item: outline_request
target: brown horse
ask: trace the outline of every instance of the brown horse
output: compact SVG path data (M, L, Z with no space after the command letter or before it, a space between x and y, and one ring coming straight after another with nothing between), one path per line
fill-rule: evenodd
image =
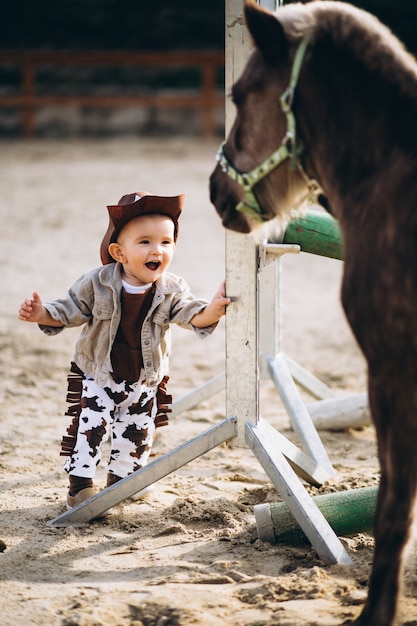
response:
M344 2L323 1L283 6L273 15L247 0L244 17L256 46L239 80L232 86L232 97L238 113L227 140L219 150L218 163L210 178L211 199L227 228L248 233L260 222L287 215L317 180L321 189L316 196L340 222L344 240L344 270L341 298L346 315L368 364L370 405L377 436L381 476L375 528L375 551L367 602L356 624L363 626L391 626L395 620L405 548L411 534L417 482L417 65L398 40L375 17Z

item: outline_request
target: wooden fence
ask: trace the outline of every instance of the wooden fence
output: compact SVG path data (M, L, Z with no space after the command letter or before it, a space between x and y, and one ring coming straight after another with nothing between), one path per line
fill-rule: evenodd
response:
M217 70L224 67L224 53L219 51L132 52L122 51L94 51L90 52L68 51L0 51L0 67L19 67L21 79L20 91L16 93L0 93L0 108L19 109L22 113L22 134L26 137L33 137L36 133L36 111L42 107L51 106L123 107L184 108L195 108L201 112L201 131L204 136L213 136L215 132L215 108L224 108L224 86L218 87ZM180 88L167 90L153 89L144 93L121 93L112 95L98 93L80 94L44 93L45 87L38 94L37 81L37 73L41 68L75 66L96 68L105 67L146 67L162 69L196 67L200 74L200 84L191 93L188 89L182 94Z

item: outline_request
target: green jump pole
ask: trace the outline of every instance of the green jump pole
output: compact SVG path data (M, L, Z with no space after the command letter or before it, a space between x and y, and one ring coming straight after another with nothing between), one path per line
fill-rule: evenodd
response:
M362 488L314 496L312 499L324 516L337 535L345 536L373 529L378 487L372 486ZM254 510L259 539L273 543L299 544L309 541L284 502L255 505Z
M342 236L339 224L332 216L326 213L310 209L305 209L302 215L291 220L287 225L282 243L300 245L301 251L336 259L343 260L343 245Z

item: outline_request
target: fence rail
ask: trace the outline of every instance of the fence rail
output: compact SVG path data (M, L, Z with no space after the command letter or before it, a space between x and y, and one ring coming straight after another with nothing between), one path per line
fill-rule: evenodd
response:
M217 70L224 67L224 53L219 51L132 52L122 51L96 51L90 52L68 51L0 51L0 66L16 66L20 68L21 80L21 88L19 93L0 93L0 108L19 108L22 112L22 129L24 137L33 137L36 133L36 111L42 107L51 106L125 107L147 107L162 108L173 107L198 109L201 113L201 131L204 136L213 136L215 132L215 109L220 108L224 109L224 89L219 89L216 74ZM95 93L87 94L69 94L37 93L36 75L40 69L48 66L59 67L79 66L102 67L158 67L162 69L169 67L185 68L190 67L198 68L201 81L196 93L181 94L179 89L169 94L156 90L152 93L140 94L124 94L114 95Z

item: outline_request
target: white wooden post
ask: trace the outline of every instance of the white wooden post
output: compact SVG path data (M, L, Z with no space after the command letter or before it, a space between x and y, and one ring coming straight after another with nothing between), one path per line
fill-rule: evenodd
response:
M227 295L239 297L237 301L229 305L226 318L226 416L236 416L238 425L236 439L231 443L236 446L245 447L245 425L248 420L258 423L258 344L257 313L258 249L253 236L226 231L226 273ZM231 86L241 75L251 50L251 40L243 19L243 0L226 0L226 66L225 70L226 96L230 93ZM234 105L227 96L225 114L226 134L230 131L235 115Z
M270 379L270 374L268 364L268 359L271 355L275 355L280 353L282 349L281 338L281 287L282 259L278 258L263 269L259 277L259 302L262 303L262 308L259 312L259 371L261 379Z

